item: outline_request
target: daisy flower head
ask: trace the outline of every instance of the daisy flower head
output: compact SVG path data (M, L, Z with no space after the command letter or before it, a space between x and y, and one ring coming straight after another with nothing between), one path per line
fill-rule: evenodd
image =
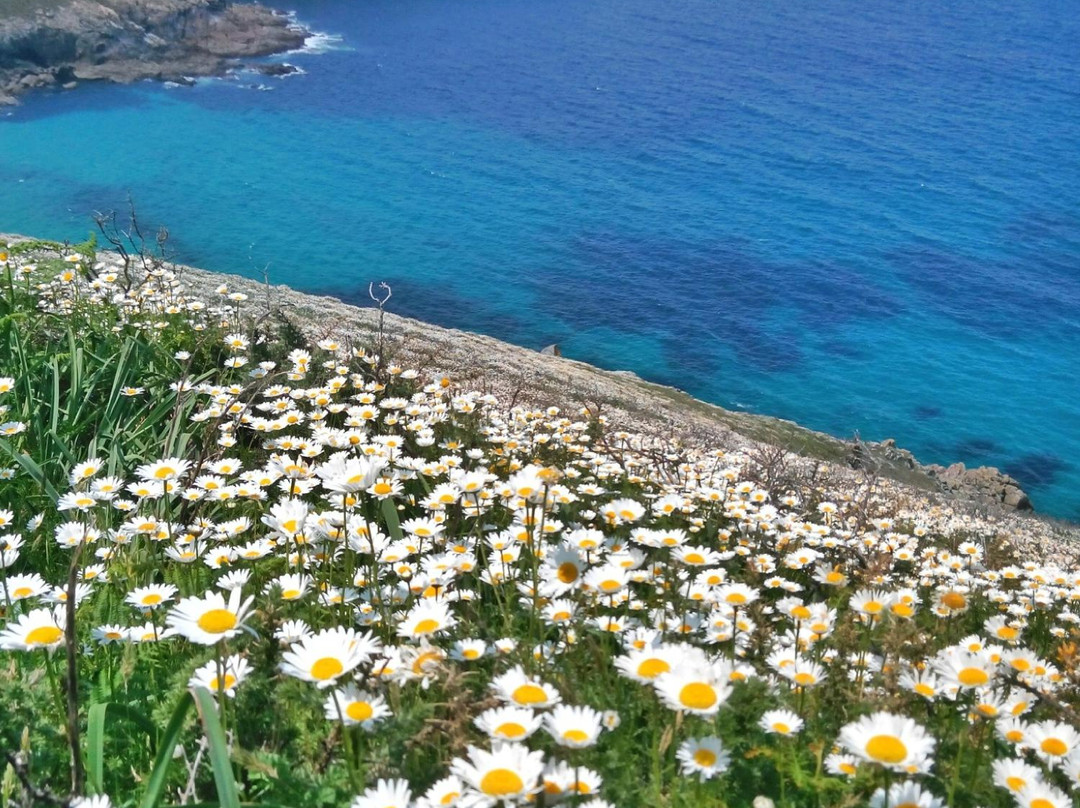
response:
M1016 805L1020 808L1072 808L1073 804L1072 798L1064 792L1056 787L1045 782L1039 781L1025 786L1014 796Z
M925 790L917 783L910 781L906 781L889 786L887 791L883 788L876 789L869 802L869 808L944 808L946 801L930 792Z
M411 609L402 620L397 629L398 636L408 639L418 639L435 635L443 632L453 627L456 621L445 601L423 600Z
M684 711L704 716L714 715L731 694L732 689L729 672L719 670L717 665L687 665L660 675L654 680L654 685L660 697L671 710Z
M584 748L594 745L603 728L602 715L593 708L586 706L557 705L550 713L545 716L546 729L558 745L573 748Z
M223 667L219 668L217 660L212 660L196 670L187 683L189 688L201 687L206 689L216 696L220 692L229 698L234 698L236 688L247 677L251 670L251 666L247 659L236 654L226 657Z
M1042 770L1023 760L1016 758L999 758L993 762L992 767L993 782L996 786L1007 789L1015 795L1028 786L1043 782Z
M796 713L787 709L776 709L765 712L759 721L759 725L766 733L788 736L795 735L802 729L804 722Z
M412 798L412 793L408 782L403 779L379 779L374 786L368 788L354 799L349 808L409 808Z
M136 468L136 474L140 480L147 482L165 482L178 479L184 475L191 467L191 461L180 458L165 458L161 460L142 465Z
M458 804L465 786L459 777L451 774L434 783L416 803L416 808L452 808Z
M380 722L392 714L384 698L380 695L361 690L354 685L350 684L342 688L331 692L324 701L324 711L327 718L332 721L340 720L347 726L359 726L367 732L373 732Z
M41 649L52 651L64 642L64 630L60 627L63 620L63 612L40 607L22 615L13 623L9 622L0 635L0 649L12 651L31 651Z
M322 630L293 644L283 655L280 669L286 674L315 684L321 689L333 686L339 678L347 674L361 664L370 660L379 649L379 644L368 636L359 634L353 629L336 627Z
M1052 766L1062 762L1071 754L1080 747L1080 733L1071 725L1061 722L1047 720L1033 724L1030 728L1028 735L1028 742L1035 751L1037 756Z
M538 790L540 777L544 768L544 751L531 751L523 745L509 743L500 745L489 751L470 746L467 751L468 759L457 758L451 763L450 772L468 785L470 804L481 806L492 806L499 802L521 802Z
M926 731L911 718L882 712L861 718L841 728L839 743L850 752L865 760L900 772L917 772L929 767L936 742Z
M505 704L544 710L561 702L561 696L553 686L526 675L520 664L493 679L490 686Z
M543 723L542 717L526 707L504 706L486 710L474 719L474 725L495 742L520 742L531 736Z
M689 739L683 742L677 751L676 756L680 763L682 773L687 776L697 775L703 781L724 773L730 765L731 759L730 753L724 748L720 738L713 736Z
M254 598L250 596L244 601L240 589L230 590L227 602L222 592L214 591L200 597L196 596L183 599L170 611L166 619L167 625L192 642L204 645L211 645L221 640L231 638L245 628L244 621L249 615Z

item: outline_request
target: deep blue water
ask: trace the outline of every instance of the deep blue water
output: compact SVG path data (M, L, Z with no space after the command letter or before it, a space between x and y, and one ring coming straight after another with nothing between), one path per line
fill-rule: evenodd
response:
M681 387L722 405L778 415L842 436L893 437L927 461L999 465L1022 480L1042 512L1080 518L1080 18L1073 2L826 0L804 5L778 0L287 0L304 23L342 38L331 50L289 57L307 74L279 80L246 75L184 88L86 86L73 92L37 95L0 120L0 229L61 238L86 236L91 211L121 206L130 191L145 223L167 223L184 262L273 280L363 303L371 279L393 284L392 310L536 347L559 341L567 355Z

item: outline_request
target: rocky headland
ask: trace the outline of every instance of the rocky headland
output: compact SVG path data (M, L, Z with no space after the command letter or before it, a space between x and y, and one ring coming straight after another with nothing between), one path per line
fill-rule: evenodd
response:
M246 58L262 57L302 47L308 34L283 14L258 4L238 4L222 0L5 0L0 5L0 105L15 103L18 96L35 88L76 86L80 81L106 81L125 83L146 79L185 82L196 76L222 75ZM261 69L288 73L288 66L261 65Z

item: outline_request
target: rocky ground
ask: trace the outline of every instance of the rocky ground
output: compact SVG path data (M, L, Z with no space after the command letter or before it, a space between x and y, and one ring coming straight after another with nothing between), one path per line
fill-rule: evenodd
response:
M123 83L146 79L188 81L195 76L221 75L244 59L261 57L302 47L307 34L284 15L258 4L233 4L225 0L3 0L0 4L0 104L13 103L19 95L35 88L76 86L80 81L102 80Z

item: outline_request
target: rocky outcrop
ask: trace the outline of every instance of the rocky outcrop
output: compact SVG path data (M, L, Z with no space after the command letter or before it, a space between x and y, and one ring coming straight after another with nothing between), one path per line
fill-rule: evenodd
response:
M898 446L893 438L879 442L866 442L857 440L853 442L848 462L851 467L896 477L898 472L908 471L924 475L933 480L942 492L978 502L991 503L1019 511L1033 511L1032 503L1018 481L994 467L981 467L969 469L961 462L946 467L934 464L920 464L911 452Z
M996 468L990 467L981 467L969 469L962 463L956 463L946 467L935 465L923 466L924 470L939 481L945 490L954 493L971 495L975 498L993 502L1015 510L1026 511L1033 510L1032 503L1018 481Z
M240 59L259 57L303 47L306 33L281 14L258 4L233 4L225 0L50 0L23 14L9 15L0 8L0 103L12 103L19 94L38 87L69 86L82 80L101 80L124 83L148 78L179 81L188 76L222 75Z

